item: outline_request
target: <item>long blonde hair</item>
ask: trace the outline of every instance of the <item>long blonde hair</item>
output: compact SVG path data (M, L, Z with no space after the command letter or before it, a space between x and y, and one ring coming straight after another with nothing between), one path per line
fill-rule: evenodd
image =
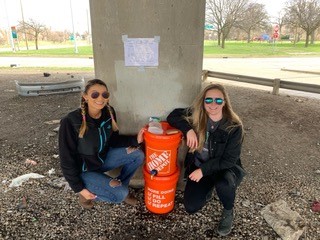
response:
M87 130L87 127L86 114L88 111L88 105L82 93L81 100L80 106L81 108L82 121L81 126L79 130L79 138L83 138L84 135ZM89 90L92 86L97 84L100 85L104 86L107 90L108 91L107 85L102 80L98 79L93 79L88 81L83 92L83 93L87 94ZM114 117L111 107L108 103L107 105L112 121L112 127L113 131L118 131L119 129Z
M210 84L200 92L193 102L192 107L191 105L192 115L189 117L187 117L187 121L191 124L198 137L199 142L198 146L196 150L201 151L203 148L206 138L205 140L206 135L208 118L204 105L204 101L207 91L215 89L219 90L223 95L224 100L225 104L222 110L223 118L225 118L232 124L228 128L229 132L235 127L239 126L243 127L242 122L238 115L234 112L231 105L230 100L225 88L220 84Z

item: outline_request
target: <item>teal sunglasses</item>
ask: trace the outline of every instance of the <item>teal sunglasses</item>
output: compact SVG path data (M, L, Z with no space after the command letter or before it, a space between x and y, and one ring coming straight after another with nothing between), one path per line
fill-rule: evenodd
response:
M214 102L218 105L222 105L224 101L224 99L220 98L214 98L208 97L204 99L204 101L206 104L210 104Z

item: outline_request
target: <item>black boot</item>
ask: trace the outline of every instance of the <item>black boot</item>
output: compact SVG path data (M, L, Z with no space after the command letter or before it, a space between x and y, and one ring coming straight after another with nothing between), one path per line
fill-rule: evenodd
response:
M231 231L234 216L233 211L233 209L229 210L223 209L223 211L220 222L219 223L218 230L218 234L222 236L224 236L228 235Z

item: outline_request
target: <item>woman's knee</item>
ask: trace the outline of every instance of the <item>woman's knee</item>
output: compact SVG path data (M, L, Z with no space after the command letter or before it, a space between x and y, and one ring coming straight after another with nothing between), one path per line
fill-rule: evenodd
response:
M224 180L226 181L227 185L227 187L234 188L236 187L236 182L237 178L234 172L230 170L227 170L224 174Z
M185 194L184 197L184 205L186 212L188 212L190 214L196 213L198 211L204 206L205 202L201 199L192 197L193 198L187 197L189 196Z
M144 160L145 159L145 155L143 151L142 150L138 150L139 158L139 159Z
M234 195L236 191L236 185L227 181L228 180L222 180L224 181L220 181L215 184L215 188L217 193L219 194L217 195Z
M135 156L135 160L137 164L138 165L142 165L144 161L145 157L145 156L144 152L139 149L134 152Z
M185 201L184 204L185 209L187 213L192 214L193 214L200 210L201 208L202 207L197 204L193 204Z
M105 189L105 191L99 191L98 195L97 193L98 200L114 203L121 203L127 196L129 192L129 191L126 187L122 186L118 186L120 187L117 187Z
M127 197L128 193L129 193L128 188L124 187L118 187L117 189L116 187L114 192L115 198L115 203L119 203L123 202L123 200Z

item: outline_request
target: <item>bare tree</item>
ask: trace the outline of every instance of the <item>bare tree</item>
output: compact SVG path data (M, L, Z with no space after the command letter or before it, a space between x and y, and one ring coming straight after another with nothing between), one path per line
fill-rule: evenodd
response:
M306 33L306 36L305 47L308 47L309 41L310 36L314 33L316 29L320 27L320 0L291 0L288 4L286 9L287 21L290 25L302 28Z
M310 42L312 44L314 44L316 37L316 31L320 29L319 28L317 29L311 33L311 37Z
M279 36L281 36L282 32L282 30L285 25L286 24L284 11L280 11L278 14L278 17L276 17L273 23L273 24L278 25L279 29Z
M7 35L8 37L8 32L5 30L0 29L0 45L4 45L7 41L8 39Z
M231 29L234 25L236 21L241 15L244 11L247 4L249 0L206 0L206 22L213 25L217 28L218 41L218 45L221 45L221 48L225 48L225 41L229 34Z
M29 21L19 22L19 26L20 31L24 33L32 36L35 42L36 50L38 50L38 43L39 35L44 32L46 31L46 26L43 24L39 23L32 19L27 20Z
M243 12L235 23L235 27L236 27L244 31L247 35L247 42L249 43L251 39L251 32L258 29L265 28L268 26L268 15L263 4L253 3L249 3L244 12Z
M48 28L46 31L41 34L45 40L50 41L52 41L54 43L62 43L68 41L71 34L70 32L65 30L66 31L52 31L52 29Z

